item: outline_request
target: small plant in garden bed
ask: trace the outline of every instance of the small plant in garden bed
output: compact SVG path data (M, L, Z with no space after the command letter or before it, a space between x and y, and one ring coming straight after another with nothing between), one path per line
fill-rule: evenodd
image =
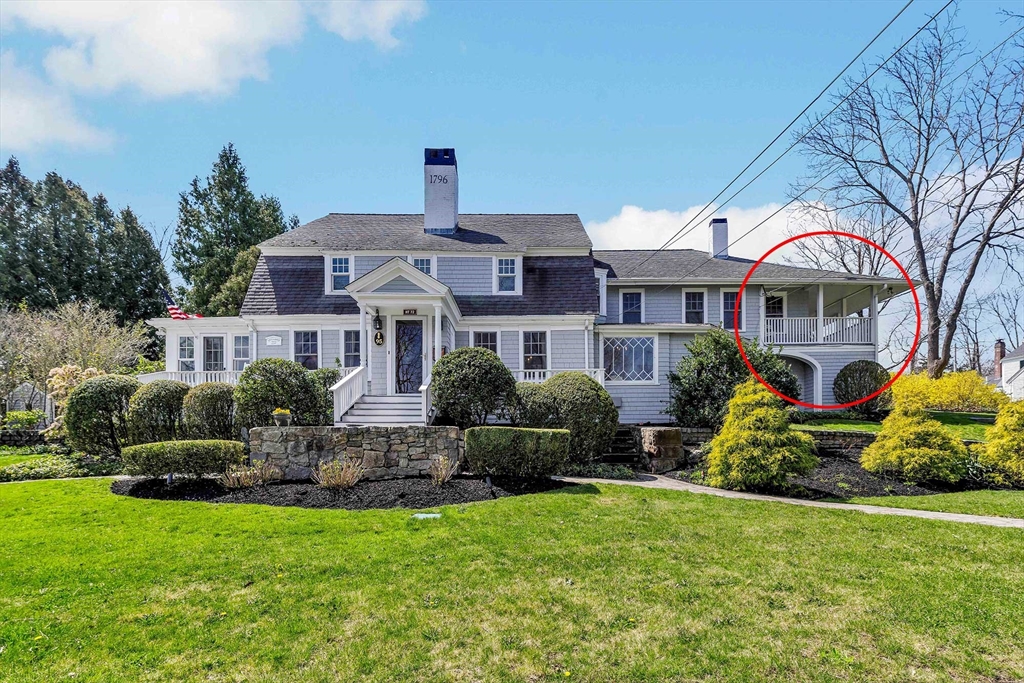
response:
M443 455L431 463L429 470L429 474L432 481L435 486L440 487L447 483L455 474L458 468L458 461L451 459Z
M50 449L48 454L30 458L24 461L11 464L0 468L0 482L115 475L122 473L122 465L120 459L103 456L94 457L78 452L70 452L65 449Z
M311 475L312 480L321 488L334 489L349 489L356 485L364 474L364 469L356 460L346 459L342 462L334 461L319 463Z
M281 480L283 476L282 470L266 460L261 460L249 466L237 465L231 465L224 473L219 476L219 480L224 487L230 489L248 488L259 485L265 485L271 482Z

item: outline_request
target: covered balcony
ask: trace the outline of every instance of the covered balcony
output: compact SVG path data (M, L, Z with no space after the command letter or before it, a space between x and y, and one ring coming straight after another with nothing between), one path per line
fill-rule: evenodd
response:
M873 345L877 343L877 323L879 298L891 294L876 285L850 284L834 285L813 284L802 287L776 288L760 286L760 315L759 336L762 343L774 345Z

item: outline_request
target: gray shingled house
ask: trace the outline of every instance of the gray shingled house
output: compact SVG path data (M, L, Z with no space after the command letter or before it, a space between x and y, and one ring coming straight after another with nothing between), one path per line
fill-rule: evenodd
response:
M804 401L833 403L832 381L839 370L852 361L877 357L877 302L908 290L904 281L768 264L759 267L740 300L736 292L753 262L728 255L728 224L716 218L709 225L709 250L595 251L577 214L458 214L458 170L453 149L426 149L424 166L425 210L423 214L330 214L260 244L262 252L239 317L150 321L166 338L166 370L141 379L174 378L193 384L208 381L235 382L246 364L257 358L276 357L295 360L309 368L338 367L344 375L334 390L336 422L359 424L422 424L429 412L432 363L449 349L476 345L495 351L519 381L538 382L566 369L586 372L606 387L618 405L622 423L667 422L668 376L694 336L719 325L732 330L737 308L741 335L776 345L802 382Z

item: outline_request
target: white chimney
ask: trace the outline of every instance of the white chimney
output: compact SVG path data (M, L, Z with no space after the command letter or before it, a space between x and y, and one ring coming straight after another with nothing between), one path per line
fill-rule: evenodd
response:
M425 184L424 231L430 234L452 234L458 227L458 172L454 148L437 149L427 148L425 152L424 177Z
M728 248L729 244L728 225L726 218L713 218L709 225L709 256L716 258L728 258Z

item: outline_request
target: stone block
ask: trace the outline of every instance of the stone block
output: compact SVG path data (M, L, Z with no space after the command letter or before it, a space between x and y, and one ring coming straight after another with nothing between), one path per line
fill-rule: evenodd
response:
M263 444L262 449L266 454L282 454L286 453L286 444L274 442L267 442Z
M311 469L308 467L290 464L284 469L284 478L292 480L307 479L311 476Z

